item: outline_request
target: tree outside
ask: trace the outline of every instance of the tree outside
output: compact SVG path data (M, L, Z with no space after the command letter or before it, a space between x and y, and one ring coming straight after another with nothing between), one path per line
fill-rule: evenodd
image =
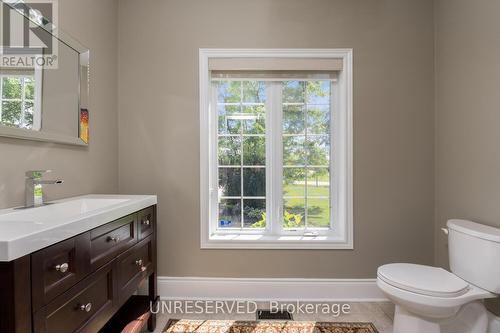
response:
M30 129L33 125L34 99L34 90L35 90L33 77L26 76L0 76L2 88L0 112L0 124L5 126Z

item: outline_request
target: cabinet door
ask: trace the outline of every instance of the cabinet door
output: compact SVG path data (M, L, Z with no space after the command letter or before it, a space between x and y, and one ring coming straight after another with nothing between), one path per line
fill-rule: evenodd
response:
M100 329L113 314L113 302L115 298L113 279L113 270L111 264L102 268L83 280L68 291L58 297L46 306L42 308L34 314L34 333L49 333L96 332Z
M152 239L153 238L149 237L132 248L120 256L117 261L117 270L118 274L117 281L117 285L120 303L125 302L135 291L143 280L145 278L153 271L154 267L153 263L154 249Z
M137 212L115 221L96 228L90 231L91 253L91 268L94 270L105 264L130 247L134 245L137 241L137 237L136 233L137 227Z
M58 243L36 252L31 255L32 279L32 292L33 310L37 310L48 303L53 299L70 288L90 273L90 233L83 234Z

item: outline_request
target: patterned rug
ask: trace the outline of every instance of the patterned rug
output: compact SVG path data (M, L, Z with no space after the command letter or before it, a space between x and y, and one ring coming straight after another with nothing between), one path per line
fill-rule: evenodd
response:
M372 323L345 323L323 322L301 321L242 321L220 320L184 320L170 319L162 333L379 333Z

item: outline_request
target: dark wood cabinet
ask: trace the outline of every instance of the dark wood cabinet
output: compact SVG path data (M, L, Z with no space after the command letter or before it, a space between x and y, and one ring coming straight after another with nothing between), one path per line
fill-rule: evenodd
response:
M94 333L99 331L106 323L137 290L140 284L147 280L149 284L148 299L153 302L157 300L156 275L156 206L152 206L48 247L10 262L0 262L0 290L3 300L0 304L0 333ZM151 315L148 322L148 329L155 330L155 316Z

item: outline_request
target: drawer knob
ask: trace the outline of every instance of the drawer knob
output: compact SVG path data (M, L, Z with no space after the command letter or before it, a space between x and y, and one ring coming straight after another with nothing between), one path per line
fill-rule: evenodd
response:
M108 241L111 241L116 243L120 241L120 237L116 236L109 236L108 239Z
M145 225L148 226L150 225L150 221L151 220L147 219L142 222L144 226Z
M82 305L80 306L80 310L86 312L90 312L92 308L92 303L87 303L86 305Z
M64 264L59 264L55 266L55 270L60 272L62 273L66 273L64 272L68 271L69 267L68 263L62 263Z
M135 264L138 266L140 266L141 272L147 271L145 270L147 269L144 265L143 267L143 263L142 259L139 259L135 261Z

